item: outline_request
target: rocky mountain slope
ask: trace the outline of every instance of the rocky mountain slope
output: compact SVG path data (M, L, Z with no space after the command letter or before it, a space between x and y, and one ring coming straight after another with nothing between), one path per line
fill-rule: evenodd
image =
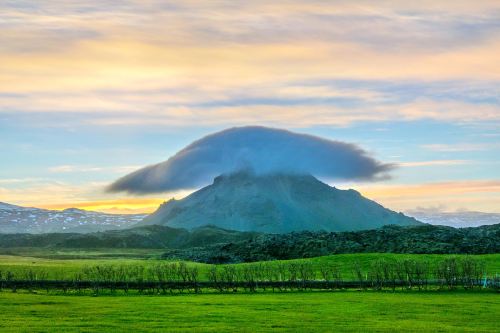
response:
M242 231L254 231L272 233L283 233L306 230L313 231L351 231L377 228L390 224L404 226L421 224L417 220L387 209L353 190L340 190L323 183L309 175L268 174L259 176L249 172L241 172L233 174L218 176L211 185L205 187L178 201L172 200L165 203L153 214L145 218L141 224L149 225L153 224L164 225L176 228L192 229L205 225L212 225L226 229Z
M143 219L146 216L142 214L108 214L83 210L72 208L61 211L50 210L35 208L30 208L12 205L0 202L0 233L39 233L62 232L73 232L82 233L124 228L130 227Z

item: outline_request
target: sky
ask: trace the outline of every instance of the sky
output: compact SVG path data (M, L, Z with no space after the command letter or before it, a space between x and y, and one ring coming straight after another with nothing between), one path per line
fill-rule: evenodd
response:
M3 0L0 4L0 202L55 209L74 207L111 212L151 212L164 200L183 197L195 189L145 195L108 193L104 190L112 181L146 165L161 162L198 138L230 127L254 125L274 127L357 144L381 162L398 164L391 178L375 182L338 182L329 184L342 188L352 188L396 211L427 210L500 212L500 1L491 1L339 1L176 1L92 0L83 2L54 0L41 1Z

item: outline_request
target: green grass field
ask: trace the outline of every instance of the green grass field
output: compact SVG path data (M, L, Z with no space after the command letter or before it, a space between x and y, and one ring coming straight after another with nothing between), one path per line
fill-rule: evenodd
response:
M92 251L60 251L50 254L40 249L39 252L25 253L21 255L0 255L0 270L7 270L21 274L28 269L48 271L50 279L57 279L70 278L85 266L102 265L140 265L149 266L166 261L158 259L159 255L158 251L145 252L144 250L132 250L109 252L96 250ZM383 258L391 260L411 259L427 261L431 264L450 256L459 258L465 255L394 254L376 254L343 254L305 259L291 260L296 261L306 260L313 264L319 277L319 266L326 264L336 264L341 269L343 279L354 279L352 268L355 262L359 263L363 269L367 270L373 261ZM493 277L496 273L500 274L500 254L473 255L484 262L488 275ZM202 279L206 279L206 272L209 265L197 263L187 263L199 267ZM277 264L278 260L270 263ZM240 266L249 264L236 264Z
M310 292L275 294L270 293L223 295L141 296L51 296L4 292L0 294L0 332L89 332L93 331L108 332L180 331L241 332L264 332L287 331L310 332L345 331L368 332L376 331L427 332L431 331L450 332L498 332L498 314L500 310L500 297L493 293L444 292L440 293L410 292L397 293L344 291L340 292Z
M497 318L500 311L500 296L490 290L474 291L375 291L361 291L349 290L329 292L311 291L275 293L261 291L255 294L240 292L236 294L203 293L198 294L151 295L107 293L94 297L89 293L76 293L48 292L29 293L24 290L13 293L9 290L0 291L0 332L101 332L105 331L122 332L165 331L254 332L278 331L315 332L340 331L369 332L376 331L500 332ZM160 252L139 250L113 251L56 251L39 250L12 255L0 255L0 270L22 272L30 269L48 271L50 278L59 279L71 276L86 266L99 265L140 265L149 266L163 261L158 259ZM448 256L441 255L364 254L346 254L304 259L316 267L326 264L335 264L339 266L345 279L352 277L352 267L356 261L365 269L374 261L382 258L392 260L410 259L423 260L434 263ZM500 254L473 256L483 261L490 275L500 271ZM199 266L203 280L209 265L193 263L187 264Z

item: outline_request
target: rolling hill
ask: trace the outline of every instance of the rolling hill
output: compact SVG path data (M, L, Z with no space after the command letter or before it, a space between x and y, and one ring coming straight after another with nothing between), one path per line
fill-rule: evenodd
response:
M57 233L35 234L0 234L0 248L28 247L39 248L69 248L80 249L103 248L149 248L153 249L166 248L172 249L187 248L212 245L222 243L231 243L255 238L259 234L248 232L239 232L221 229L211 226L205 226L190 231L162 226L155 225L151 226L145 226L119 230L110 230L102 232L84 233Z

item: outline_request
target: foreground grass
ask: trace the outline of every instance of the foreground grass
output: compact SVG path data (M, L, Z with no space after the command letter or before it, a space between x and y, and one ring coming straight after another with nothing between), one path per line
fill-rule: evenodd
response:
M312 292L279 294L191 295L155 297L145 296L105 296L101 297L79 296L59 296L24 294L0 293L0 332L36 331L53 332L84 332L103 331L124 332L164 331L256 332L292 331L309 332L342 331L434 331L490 332L498 331L497 315L500 311L500 298L495 293L465 292L422 293L402 292L397 293L348 291L344 292Z

